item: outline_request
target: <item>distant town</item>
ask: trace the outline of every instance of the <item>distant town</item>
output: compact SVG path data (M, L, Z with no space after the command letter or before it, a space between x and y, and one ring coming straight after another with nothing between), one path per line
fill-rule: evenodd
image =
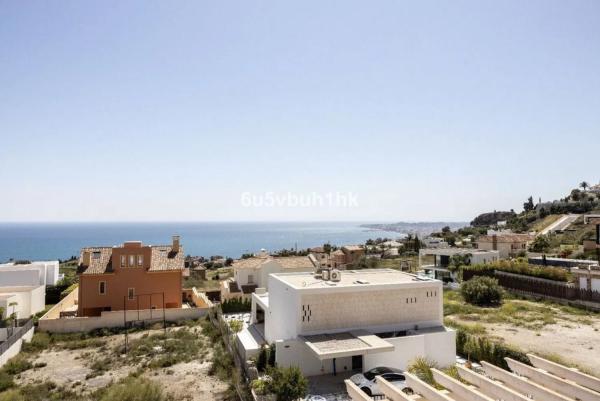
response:
M409 231L396 238L377 237L358 244L325 244L307 249L259 250L236 259L224 256L201 257L185 254L185 239L176 234L157 245L132 240L116 246L90 245L81 249L79 257L64 261L16 260L0 265L0 308L2 315L0 353L0 398L7 394L32 394L31 399L101 399L125 387L161 386L159 393L174 400L253 399L258 401L331 400L527 400L600 400L600 348L597 344L600 320L600 186L583 183L560 200L547 202L526 198L521 211L494 211L477 216L468 226L446 226L437 232ZM369 227L392 230L394 224Z

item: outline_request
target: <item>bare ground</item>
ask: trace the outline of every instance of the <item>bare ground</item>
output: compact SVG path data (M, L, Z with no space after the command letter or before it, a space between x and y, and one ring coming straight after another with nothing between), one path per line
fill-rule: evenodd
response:
M61 349L54 349L41 352L31 359L32 364L40 366L21 373L16 379L17 384L32 384L50 381L82 394L87 394L121 379L138 369L136 365L114 366L107 367L107 372L94 377L90 364L94 359L103 359L116 347L122 346L124 342L124 335L105 336L106 347L85 348L73 350ZM212 401L222 399L229 385L215 377L208 374L211 362L196 360L189 362L176 364L167 368L149 369L144 370L143 376L160 384L167 393L173 395L176 400L197 401ZM160 332L160 330L148 330L134 333L130 335L130 340L149 334Z
M598 321L595 326L586 324L554 324L545 326L536 332L525 328L498 324L487 326L488 332L493 336L501 339L505 342L517 346L525 351L545 355L558 355L563 360L585 369L600 377L600 332L596 331L600 326Z

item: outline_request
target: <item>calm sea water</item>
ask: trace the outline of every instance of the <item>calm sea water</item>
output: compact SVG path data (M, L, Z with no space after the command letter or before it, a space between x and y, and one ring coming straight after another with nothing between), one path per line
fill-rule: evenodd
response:
M35 260L54 259L66 259L73 255L79 255L79 249L85 246L110 246L120 244L128 240L139 240L149 244L169 244L174 233L180 235L186 254L207 256L216 255L238 257L244 253L252 253L264 248L272 251L292 247L305 248L321 245L328 242L332 244L345 244L360 243L370 238L382 237L397 238L403 235L396 232L374 231L359 226L362 223L260 223L82 223L60 224L51 223L21 224L0 224L0 261L5 261L10 258Z

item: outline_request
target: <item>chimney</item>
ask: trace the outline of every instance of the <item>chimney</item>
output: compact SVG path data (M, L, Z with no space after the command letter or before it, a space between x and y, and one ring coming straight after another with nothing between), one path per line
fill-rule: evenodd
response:
M91 254L89 251L84 251L83 254L82 261L82 265L84 266L88 266L90 265L91 257L90 258Z
M180 248L180 236L178 235L174 235L172 238L172 252L176 252L175 253L179 252Z

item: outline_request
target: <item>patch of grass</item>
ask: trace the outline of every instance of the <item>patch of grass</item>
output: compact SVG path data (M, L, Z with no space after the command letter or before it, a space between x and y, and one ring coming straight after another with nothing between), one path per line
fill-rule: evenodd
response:
M9 360L3 367L2 370L8 374L13 376L33 368L33 364L22 355L19 355Z
M133 360L144 361L145 365L150 368L161 368L168 367L183 362L188 362L194 359L204 350L205 346L204 341L197 329L191 329L187 327L182 327L181 329L169 331L166 335L162 333L142 337L131 342L127 355L128 360Z
M591 319L595 314L570 307L546 301L542 302L535 302L514 297L507 294L502 306L494 308L484 307L466 304L458 291L444 291L444 316L463 321L475 321L483 324L488 323L507 324L534 330L538 330L548 325L557 324L563 321L568 321L591 325L595 322ZM572 309L578 312L574 315L569 314Z
M95 394L95 398L100 401L167 401L168 397L163 392L162 388L156 383L144 378L132 376L128 376L128 377L101 390Z
M12 375L9 374L3 370L0 370L0 392L3 392L8 389L14 387L15 383L14 383Z

